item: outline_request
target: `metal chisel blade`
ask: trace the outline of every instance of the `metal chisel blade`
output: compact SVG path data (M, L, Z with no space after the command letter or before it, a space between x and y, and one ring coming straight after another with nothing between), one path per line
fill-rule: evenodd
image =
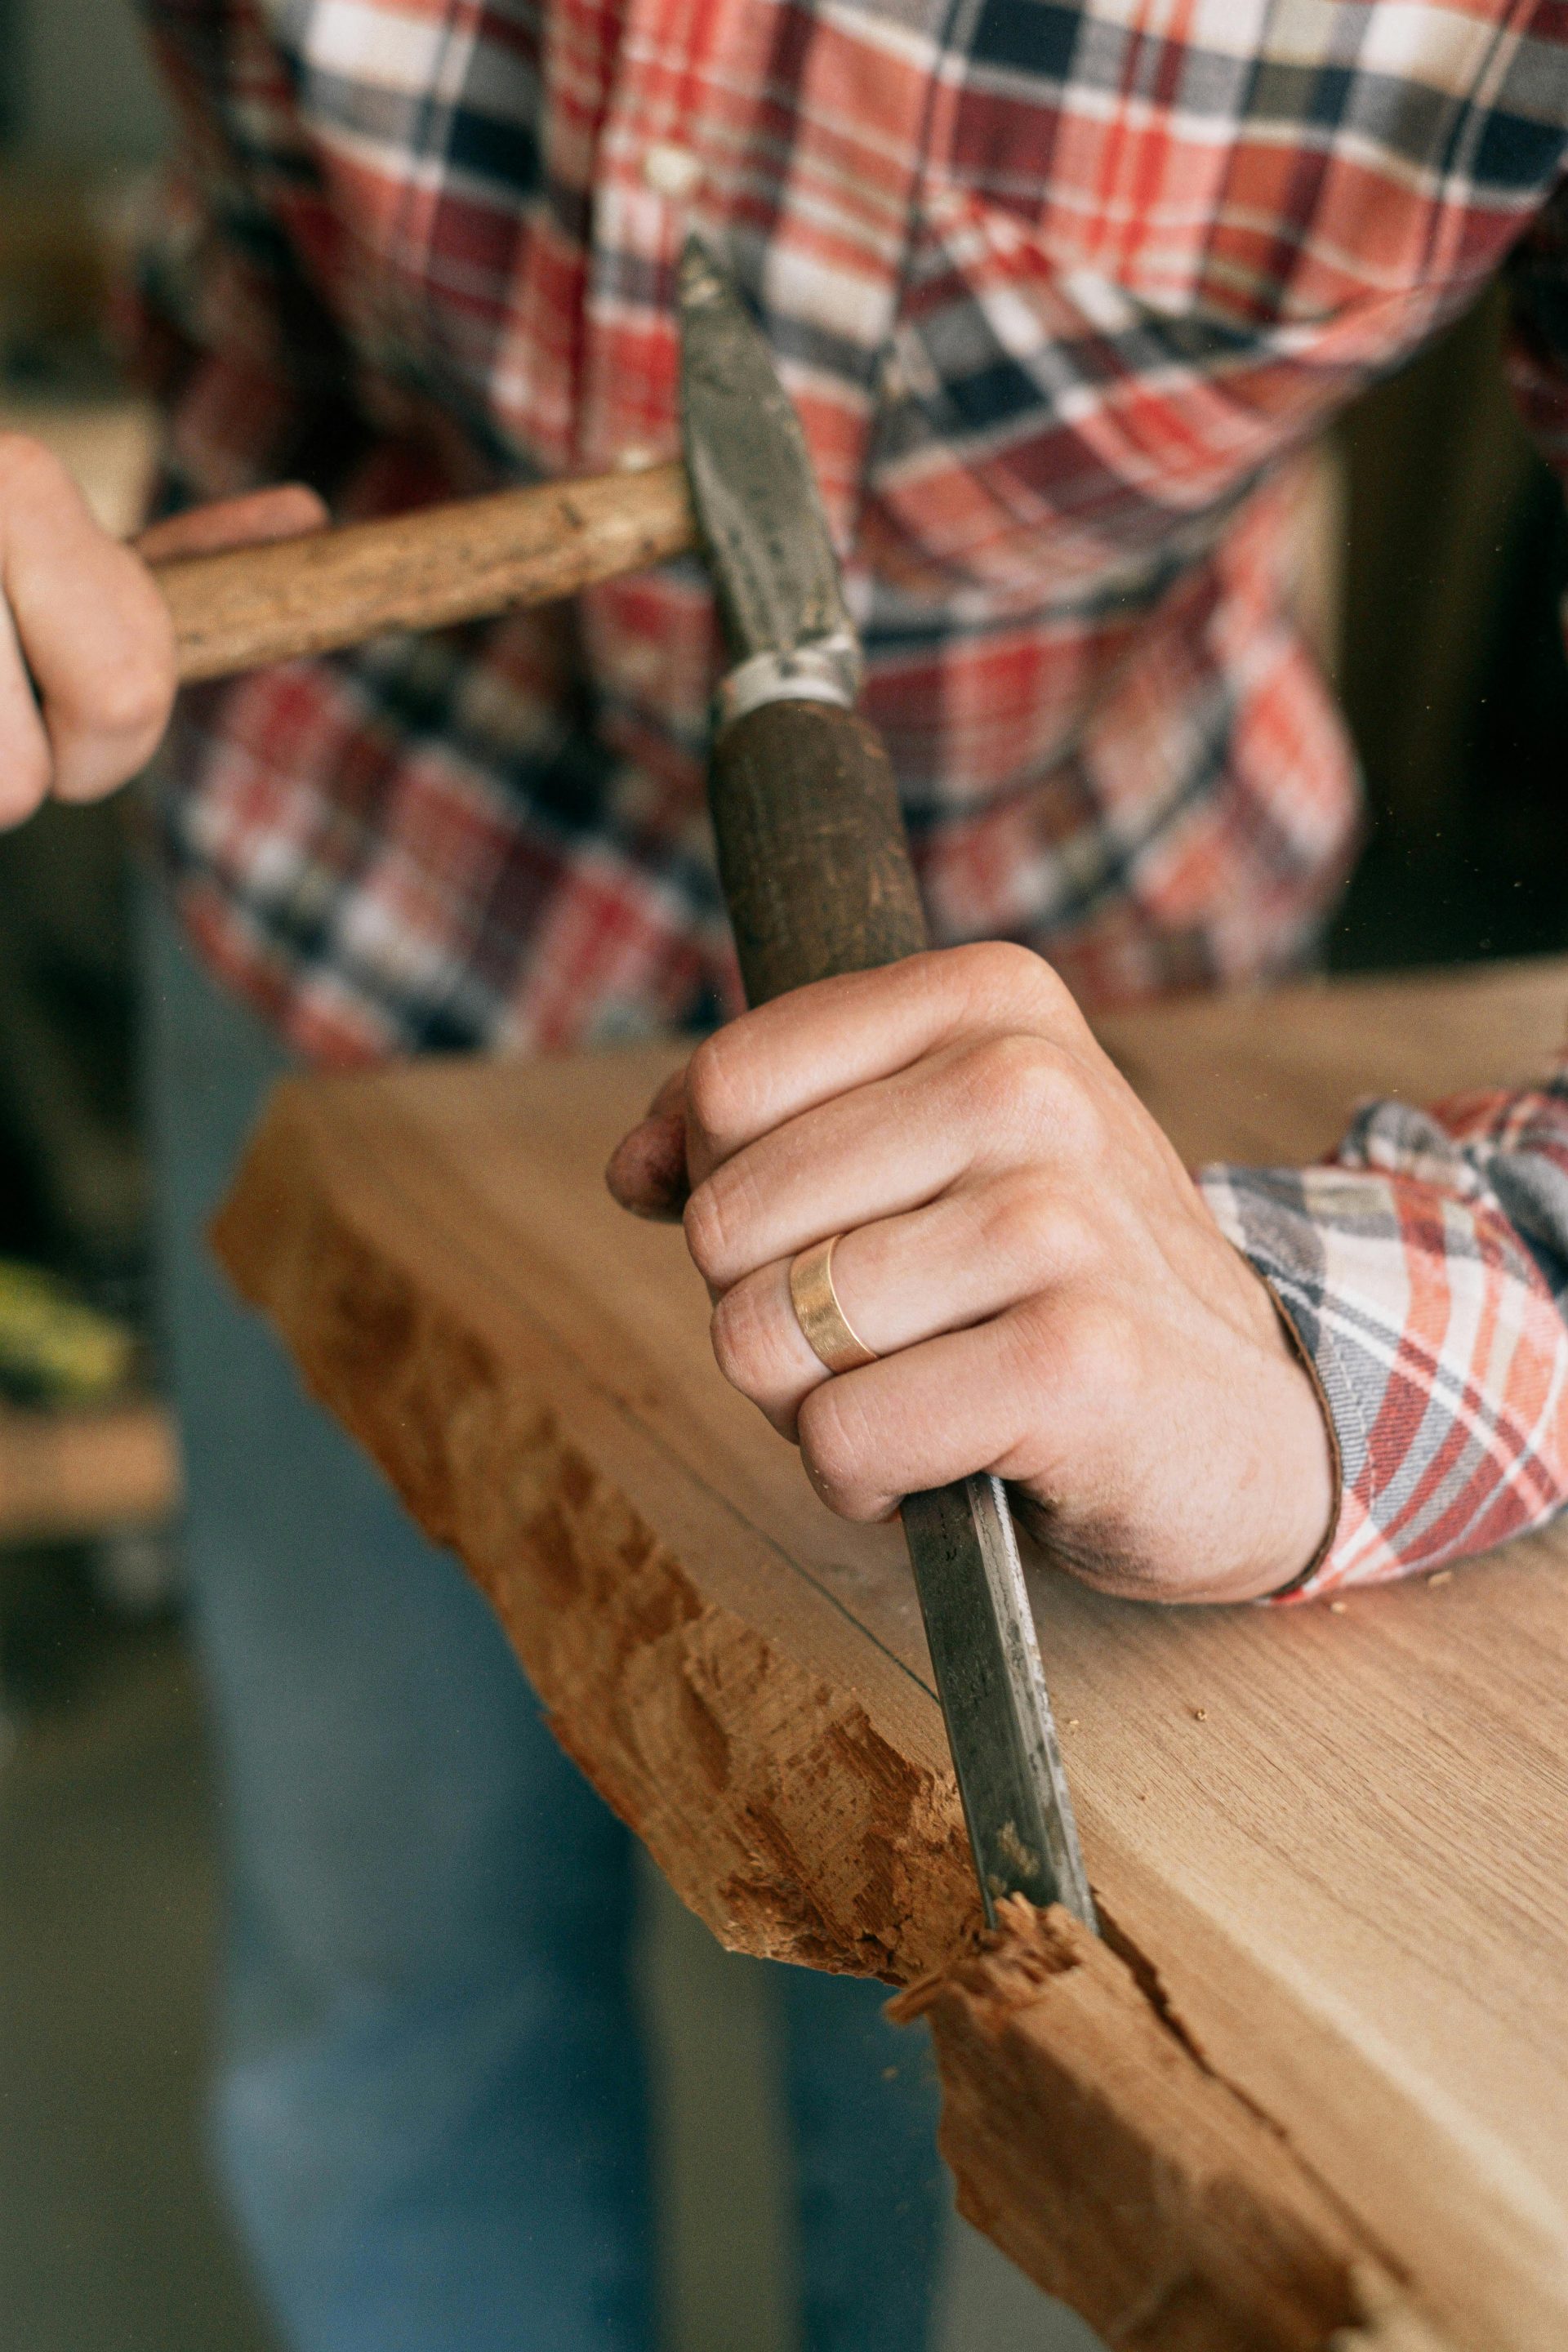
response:
M679 268L682 408L688 474L731 641L740 656L766 652L788 654L802 645L855 634L842 598L838 568L804 435L767 345L748 314L731 278L695 236L687 243Z
M1092 1930L1098 1926L1047 1692L1030 1603L1005 1492L999 1478L982 1473L945 1487L906 1496L902 1517L987 1920L994 1923L995 1902L1004 1895L1020 1893L1042 1906L1059 1901Z

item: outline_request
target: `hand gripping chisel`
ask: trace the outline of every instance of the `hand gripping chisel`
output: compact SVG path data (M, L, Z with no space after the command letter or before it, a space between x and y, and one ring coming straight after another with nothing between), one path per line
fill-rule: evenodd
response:
M826 976L891 962L929 944L892 773L879 740L855 710L862 661L802 433L764 341L713 256L693 238L680 263L681 407L689 491L736 661L720 687L709 786L721 870L749 1003L754 1004ZM1052 1720L1009 1507L999 1478L982 1474L903 1500L902 1517L987 1920L1005 1894L1064 1904L1091 1928L1097 1924Z

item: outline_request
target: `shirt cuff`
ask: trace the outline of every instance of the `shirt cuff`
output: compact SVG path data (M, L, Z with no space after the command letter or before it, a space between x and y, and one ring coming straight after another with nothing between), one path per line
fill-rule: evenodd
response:
M1501 1208L1483 1195L1465 1198L1417 1177L1326 1165L1301 1170L1204 1169L1197 1182L1222 1231L1266 1282L1321 1395L1337 1457L1340 1497L1331 1533L1316 1559L1273 1599L1292 1601L1418 1572L1488 1549L1551 1518L1565 1499L1564 1398L1568 1381L1568 1331L1534 1260Z

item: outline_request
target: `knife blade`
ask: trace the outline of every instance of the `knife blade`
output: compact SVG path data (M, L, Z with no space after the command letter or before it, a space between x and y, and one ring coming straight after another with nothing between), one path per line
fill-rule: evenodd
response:
M766 343L727 272L699 238L688 240L678 276L682 428L691 499L735 660L719 691L709 786L721 874L748 999L753 1004L819 978L892 961L928 944L894 781L881 743L856 709L862 660L804 434ZM904 1499L902 1519L986 1918L1005 1894L1063 1904L1092 1929L1097 1924L1052 1717L1012 1518L1001 1480L983 1474Z

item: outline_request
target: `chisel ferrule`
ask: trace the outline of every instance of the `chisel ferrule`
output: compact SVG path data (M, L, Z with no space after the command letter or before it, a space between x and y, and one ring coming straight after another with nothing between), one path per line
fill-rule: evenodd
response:
M769 649L748 657L726 674L719 686L717 700L719 724L730 725L761 706L783 700L811 700L853 709L858 694L863 670L858 645L851 635L843 633L801 645L785 653Z

